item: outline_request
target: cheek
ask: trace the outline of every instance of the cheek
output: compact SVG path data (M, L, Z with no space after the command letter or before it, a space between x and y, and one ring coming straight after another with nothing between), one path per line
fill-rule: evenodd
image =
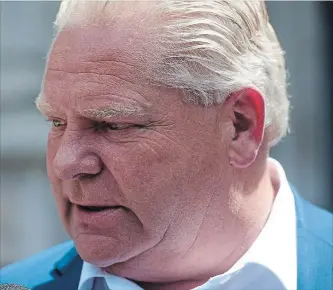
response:
M175 179L177 172L183 163L183 159L177 148L170 146L168 148L155 146L155 148L141 144L137 144L136 148L118 158L114 168L115 170L115 174L120 173L117 179L122 181L124 184L133 182L134 180L137 185L137 189L141 190L144 195L145 191L149 192L171 180Z
M53 162L59 148L61 140L54 138L50 132L48 139L47 148L46 164L47 166L47 172L51 186L52 186L52 192L54 196L58 210L60 218L68 233L70 233L70 223L68 217L69 217L70 205L67 198L63 195L62 184L61 179L57 177L54 171Z
M146 220L151 223L151 217L162 220L170 217L180 204L179 201L187 195L190 191L188 187L188 176L192 167L194 159L184 154L180 148L171 144L168 146L158 146L157 140L153 145L148 146L147 143L138 143L131 148L123 149L117 149L113 151L105 151L103 154L109 158L106 165L116 181L130 208L134 210L141 220Z

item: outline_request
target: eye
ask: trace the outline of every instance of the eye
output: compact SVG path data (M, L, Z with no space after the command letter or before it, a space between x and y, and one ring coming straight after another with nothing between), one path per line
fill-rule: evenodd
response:
M130 126L128 125L113 123L106 123L106 125L104 125L108 128L107 129L115 131L127 128L128 127Z
M47 120L52 122L52 126L56 128L59 128L65 125L66 124L62 121L55 119L50 119L52 120Z
M132 124L124 123L126 124L116 123L111 123L103 122L101 123L97 123L95 126L96 129L99 130L116 131L124 130L126 129L143 127L143 126Z
M52 123L54 127L60 127L62 125L60 121L58 120L53 120Z

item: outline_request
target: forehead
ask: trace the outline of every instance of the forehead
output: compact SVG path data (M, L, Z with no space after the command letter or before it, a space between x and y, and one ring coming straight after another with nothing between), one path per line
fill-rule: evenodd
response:
M145 41L135 29L127 29L120 27L102 27L90 26L92 27L70 28L62 31L58 35L50 52L45 75L43 87L43 94L47 102L53 105L60 105L67 108L72 107L77 107L78 104L82 104L86 100L101 99L105 102L111 98L116 99L127 99L127 101L145 103L149 94L144 72L147 67L147 61L144 60L150 55Z
M110 74L114 71L121 72L117 66L125 66L128 71L132 74L143 70L151 53L147 44L147 40L142 33L132 28L127 28L118 26L114 27L102 27L90 26L88 27L69 28L60 32L56 38L50 52L47 66L47 70L76 71L83 72L91 70L93 73ZM136 77L140 76L141 74L136 75Z
M125 60L138 60L143 57L148 47L145 43L144 34L136 29L117 25L118 26L97 26L92 25L85 27L72 27L64 29L57 35L50 53L49 64L52 65L61 60L56 57L60 55L64 57L69 56L72 58L73 62L95 60L107 60L111 58L119 57Z

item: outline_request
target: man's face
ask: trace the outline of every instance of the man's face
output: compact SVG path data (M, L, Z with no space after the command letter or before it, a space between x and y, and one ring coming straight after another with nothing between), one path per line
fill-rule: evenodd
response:
M44 100L48 105L42 107L49 120L56 120L49 134L47 160L48 175L52 184L61 218L83 259L99 266L107 266L127 261L146 269L187 251L195 240L204 219L210 219L206 215L207 209L214 194L225 163L226 149L222 141L221 107L204 108L197 105L190 105L183 102L181 93L176 90L155 87L146 82L140 70L140 52L145 49L143 44L133 39L130 31L105 30L100 28L73 28L60 33L51 51L43 87Z

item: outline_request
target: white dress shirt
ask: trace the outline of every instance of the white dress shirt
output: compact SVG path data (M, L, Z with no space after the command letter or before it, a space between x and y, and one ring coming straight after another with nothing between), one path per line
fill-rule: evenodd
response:
M204 284L194 289L197 290L217 290L221 289L226 290L297 290L297 268L296 219L295 204L294 197L282 166L275 160L270 157L269 162L273 163L277 169L280 181L280 186L269 217L263 229L255 241L249 249L231 269L225 273L211 278ZM84 262L81 274L78 290L142 290L142 288L129 280L109 274L99 268ZM103 277L96 280L95 277Z

